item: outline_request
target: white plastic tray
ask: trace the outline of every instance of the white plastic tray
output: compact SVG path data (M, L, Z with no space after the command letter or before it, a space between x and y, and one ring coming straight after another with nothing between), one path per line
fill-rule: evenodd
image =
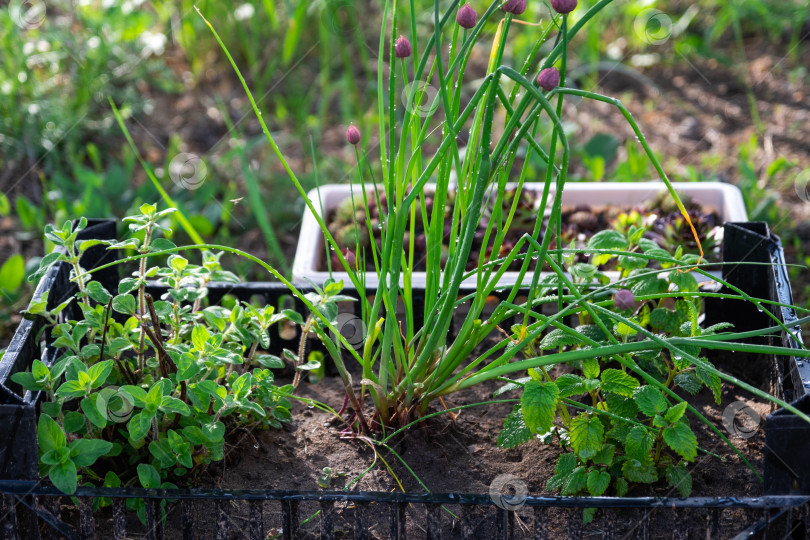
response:
M662 182L616 183L570 183L565 186L562 197L562 205L590 204L596 206L612 205L631 206L647 202L667 188ZM318 270L325 253L323 235L314 216L307 208L304 214L293 267L293 284L306 285L311 281L320 285L331 275L327 272ZM672 184L680 195L688 195L696 202L718 212L722 222L748 221L747 215L741 193L735 185L718 182L684 183L677 182ZM327 184L307 194L317 210L321 208L327 214L351 194L348 184ZM414 287L425 287L425 272L413 272L412 283ZM518 272L506 272L500 283L505 286L514 285ZM343 282L346 287L351 287L351 282L345 272L332 272L333 279ZM377 278L373 272L368 272L365 279L367 287L377 287ZM524 183L524 190L543 190L543 183ZM426 193L433 191L433 184L425 186ZM524 279L531 279L530 273Z

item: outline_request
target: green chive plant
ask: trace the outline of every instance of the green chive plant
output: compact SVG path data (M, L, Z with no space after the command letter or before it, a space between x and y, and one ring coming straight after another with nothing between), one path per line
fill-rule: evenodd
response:
M785 353L783 348L758 347L734 342L735 334L706 337L696 331L685 335L664 336L592 300L611 292L611 283L578 283L575 269L568 266L560 241L561 197L569 169L569 145L560 116L566 96L602 101L621 110L700 246L689 216L633 117L617 99L565 86L568 42L612 0L600 0L571 22L576 0L554 0L550 19L537 22L522 20L526 0L494 1L476 17L456 0L443 12L435 2L431 35L418 36L414 2L385 1L378 53L378 97L377 108L380 167L372 167L359 127L350 127L346 137L356 150L357 166L352 196L369 212L369 200L376 200L379 210L379 249L372 241L367 254L342 250L319 212L319 201L312 202L276 144L235 61L211 24L210 28L240 79L263 131L292 182L319 223L327 245L358 296L365 331L358 346L350 346L340 334L333 311L314 310L307 328L320 338L340 372L360 430L409 425L426 414L434 400L488 380L557 363L580 361L587 357L608 359L679 407L683 400L657 379L638 355L643 351L666 351L718 378L736 382L762 396L766 395L718 371L695 354L696 350L727 349ZM533 230L500 256L519 198L504 206L506 190L523 189L531 157L546 162L544 186ZM622 252L628 272L633 258L669 260L670 284L708 273L699 265L702 255L693 260L676 260L666 252ZM519 355L550 330L560 330L588 347L519 359ZM423 311L417 314L413 284L416 217L424 226L426 280ZM588 248L607 256L626 248L630 239L615 231L593 238ZM536 38L532 52L518 64L509 59L509 35L526 31ZM604 335L598 340L565 323L565 317L583 313ZM475 235L487 207L484 242L472 271L466 271ZM473 73L471 57L485 43L491 45L486 73ZM510 337L489 347L488 338L516 315L520 321ZM370 256L379 285L370 300L366 285L366 258ZM344 355L359 363L363 375L356 388L344 363ZM516 285L502 286L501 277L514 262L521 264ZM695 287L676 287L657 293L675 297L700 296ZM630 341L612 331L617 318L641 337ZM552 294L558 314L546 317L535 309ZM505 297L491 310L486 303L495 290L504 291ZM463 282L476 284L476 294L460 297L459 291ZM446 218L450 189L456 189L456 203ZM449 248L442 253L442 241L449 224ZM809 420L807 416L775 398L769 398ZM538 133L544 122L552 125L551 133ZM426 100L425 82L437 91ZM705 421L699 412L687 403L686 410ZM550 211L549 227L542 227L546 210ZM551 278L540 279L544 267L550 270ZM367 420L366 399L374 404ZM474 91L467 92L471 78L476 80ZM487 37L484 29L495 27L495 34ZM457 316L454 336L448 331ZM637 264L631 272L644 271Z
M58 249L44 258L32 279L40 278L54 264L68 265L77 293L49 311L47 296L32 303L25 316L44 318L53 338L52 346L61 352L50 365L36 359L29 371L15 373L11 379L28 391L44 393L38 425L40 473L66 494L75 492L77 485L171 487L176 483L193 481L206 464L223 459L225 442L238 433L257 428L277 428L291 419L289 399L292 386L276 387L271 369L284 367L282 359L264 352L270 347L269 327L288 318L287 312L276 313L272 306L260 307L238 302L229 309L206 301L210 281L237 283L237 277L220 266L220 254L203 250L201 266L173 252L164 265L149 266L147 262L154 252L176 249L170 240L159 237L172 210L157 211L156 205L144 204L139 215L124 218L134 236L118 243L99 240L75 240L88 221L66 222L61 229L48 225L44 234ZM119 282L117 291L109 291L80 266L81 256L87 249L105 243L112 250L133 249L139 253L137 269ZM147 278L167 288L159 300L145 291ZM65 308L75 302L79 318L67 318ZM142 512L144 503L133 500L130 504Z

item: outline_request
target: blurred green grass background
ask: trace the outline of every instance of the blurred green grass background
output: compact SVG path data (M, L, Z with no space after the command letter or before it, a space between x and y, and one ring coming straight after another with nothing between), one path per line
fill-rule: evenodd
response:
M306 187L329 182L348 182L354 158L343 137L349 121L361 128L370 149L375 147L377 61L381 4L366 0L249 0L245 1L187 0L14 0L0 8L0 310L0 346L8 340L31 291L23 278L49 248L40 235L45 224L80 217L119 217L132 213L140 204L161 199L114 118L110 100L116 104L139 152L159 181L205 239L249 250L287 271L291 263L303 206L267 147L237 81L194 5L213 23L241 67L270 126ZM569 60L573 83L620 97L654 127L662 116L684 128L676 142L654 134L650 139L675 179L696 181L722 179L741 186L751 218L768 220L785 241L792 263L810 263L810 211L795 192L805 178L810 183L810 149L800 143L808 125L777 117L810 111L810 80L807 69L810 8L805 1L722 0L616 0L573 42ZM600 108L574 107L567 124L575 143L575 176L581 180L632 181L653 177L631 137L614 130ZM404 15L413 9L426 34L431 32L433 1L398 2ZM528 27L511 38L514 57L525 55L537 30ZM530 0L524 20L549 23L547 4ZM804 304L810 297L810 287L801 269L793 269L794 290ZM236 264L235 270L248 279L261 277L253 268ZM483 75L488 50L472 58ZM174 222L176 241L184 241L182 229ZM592 0L580 0L579 10L584 12ZM689 132L691 121L701 127L697 134ZM702 107L715 97L719 107ZM479 13L487 3L472 1Z

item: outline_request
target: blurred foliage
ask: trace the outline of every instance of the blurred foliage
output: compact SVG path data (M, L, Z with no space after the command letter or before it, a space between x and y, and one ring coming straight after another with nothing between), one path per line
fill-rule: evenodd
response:
M14 215L17 227L30 236L42 230L45 223L85 215L100 217L125 215L158 196L116 125L107 98L112 97L133 129L146 116L158 122L171 111L153 98L171 93L170 103L191 94L207 109L193 112L212 124L217 116L225 136L214 132L213 144L190 129L162 137L155 151L145 155L162 185L183 209L195 228L207 239L251 248L282 269L288 265L302 203L278 176L277 158L259 140L256 125L242 119L246 110L226 62L194 6L213 22L245 74L272 129L281 133L280 141L294 158L303 184L309 189L321 183L347 181L354 158L343 147L342 131L351 120L366 134L377 121L376 111L379 2L343 0L237 0L48 0L43 13L0 7L0 190L0 216ZM785 53L789 64L799 63L805 50L799 39L810 18L810 5L804 0L694 0L614 0L602 17L611 24L587 25L571 46L571 83L587 88L605 69L618 70L645 85L645 67L711 60L734 69L746 60L741 42L749 39ZM633 181L654 176L633 140L624 142L608 132L584 139L571 138L581 180ZM751 217L778 221L786 218L777 193L795 173L795 164L778 157L764 172L753 163L762 141L755 138L739 148L737 183L742 185ZM172 159L182 152L197 152L207 168L206 180L195 190L186 189L171 180ZM433 29L433 1L414 0L417 28L427 36ZM535 42L534 27L514 33L510 55L524 58ZM549 21L547 2L530 2L524 20ZM716 165L687 169L682 176L689 180L715 179ZM487 27L478 56L472 59L482 71L496 27ZM135 133L137 144L155 148L152 135ZM363 165L377 171L381 163L374 155ZM578 16L597 0L579 0ZM539 61L554 44L546 43L535 53ZM401 17L410 17L409 2L400 2ZM789 76L805 80L807 71L792 70ZM0 305L0 318L10 299L6 290ZM573 136L578 126L565 126Z
M48 191L52 182L60 185L63 176L75 174L75 169L90 161L85 146L90 141L103 143L114 127L106 96L127 104L133 114L140 114L150 106L138 82L148 79L151 86L163 91L179 89L159 55L164 53L165 37L154 31L158 22L147 10L137 9L133 2L125 3L58 0L44 4L47 10L39 20L34 13L11 9L0 9L0 96L0 170L2 174L0 184L7 193L20 181L35 178L38 172L45 176L43 191Z

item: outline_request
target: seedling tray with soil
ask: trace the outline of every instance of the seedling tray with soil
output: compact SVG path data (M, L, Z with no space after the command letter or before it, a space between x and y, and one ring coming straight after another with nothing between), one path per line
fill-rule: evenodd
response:
M594 233L613 227L619 220L625 227L647 221L649 238L667 247L682 245L685 251L698 252L691 231L678 210L669 201L664 184L656 182L632 183L570 183L565 186L562 197L562 247L567 248L573 240L575 247L581 247ZM344 255L349 251L349 260L356 260L354 244L359 240L361 246L369 246L371 235L378 243L380 234L380 214L376 195L368 196L369 212L367 216L360 186L324 185L308 194L316 209L323 208L327 226L339 244ZM687 206L709 260L719 262L721 257L719 247L722 241L722 224L728 221L745 221L747 217L739 190L730 184L708 182L704 183L675 183L674 186L687 202ZM333 253L327 262L323 235L315 218L309 211L305 211L293 268L293 278L295 283L323 283L331 274L335 279L351 283ZM543 184L527 183L523 187L515 216L500 255L509 251L523 234L532 232L543 188ZM425 236L421 229L421 221L418 217L415 229L413 287L424 287ZM481 251L487 220L482 218L468 269L474 269ZM376 286L376 277L369 248L361 255L365 263L367 286ZM501 281L504 286L514 285L518 276L519 263L505 273ZM445 249L452 232L449 215L444 230ZM425 188L427 209L429 214L433 187L429 184ZM410 241L408 233L403 248L407 253ZM507 189L514 193L515 186L509 183ZM385 195L381 194L379 201L385 205ZM546 208L544 225L551 208ZM351 205L353 191L355 206ZM448 213L453 208L448 203Z

